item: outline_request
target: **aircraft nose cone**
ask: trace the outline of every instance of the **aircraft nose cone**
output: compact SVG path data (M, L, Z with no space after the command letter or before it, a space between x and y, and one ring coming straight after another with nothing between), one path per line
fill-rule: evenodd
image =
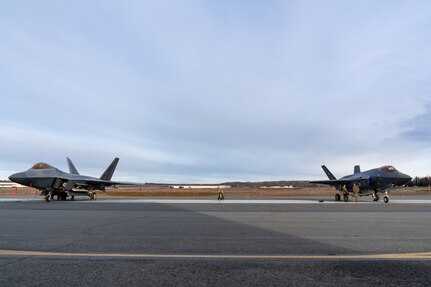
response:
M23 184L23 182L27 179L27 175L23 172L18 172L20 173L11 174L13 175L9 176L9 180L10 180L17 183Z
M403 182L403 184L405 184L409 183L412 179L412 177L406 174L402 174Z

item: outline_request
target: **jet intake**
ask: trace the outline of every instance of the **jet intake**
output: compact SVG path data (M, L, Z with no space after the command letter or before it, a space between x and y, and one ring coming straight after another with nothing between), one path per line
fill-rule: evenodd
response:
M356 181L355 182L359 183L360 189L363 190L370 189L372 185L372 178L370 177L367 178L359 179Z

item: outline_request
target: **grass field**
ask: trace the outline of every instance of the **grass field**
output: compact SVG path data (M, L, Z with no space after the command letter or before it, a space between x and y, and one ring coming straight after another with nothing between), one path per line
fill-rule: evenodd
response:
M187 197L194 196L198 197L205 196L218 196L218 189L173 189L166 186L137 186L135 187L128 187L110 188L105 192L98 191L98 196L133 196L156 197L161 197L165 196L174 197ZM320 186L318 187L286 188L268 189L242 187L225 189L224 193L226 197L232 196L237 197L261 197L308 196L320 196L335 195L335 189L328 186ZM0 191L0 196L35 196L39 195L39 191L33 188L2 188ZM391 195L412 194L431 194L428 187L423 188L412 187L408 188L394 189L390 192Z

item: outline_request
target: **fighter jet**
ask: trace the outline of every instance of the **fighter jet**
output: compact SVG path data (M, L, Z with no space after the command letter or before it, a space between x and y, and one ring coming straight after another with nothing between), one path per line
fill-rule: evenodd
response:
M337 191L335 195L335 200L340 202L342 193L340 190L342 185L346 185L348 192L352 193L354 183L358 184L360 188L359 194L362 196L372 195L375 202L380 200L378 193L384 193L384 202L389 203L389 189L398 186L406 185L412 178L408 175L398 171L395 167L388 165L362 172L359 165L354 167L354 174L345 176L339 179L334 176L324 164L322 168L330 180L315 181L311 181L311 183L327 184L335 187ZM349 199L347 193L343 200L347 202Z
M132 184L110 181L120 158L115 158L102 175L98 178L88 176L80 175L73 163L69 158L67 158L69 173L63 171L43 162L36 163L31 168L26 171L13 174L8 178L12 181L20 184L38 189L41 191L40 195L45 197L45 199L48 203L56 194L58 200L65 200L69 197L74 200L75 195L88 195L92 201L96 199L96 194L95 190L100 190L105 191L105 187L115 185Z

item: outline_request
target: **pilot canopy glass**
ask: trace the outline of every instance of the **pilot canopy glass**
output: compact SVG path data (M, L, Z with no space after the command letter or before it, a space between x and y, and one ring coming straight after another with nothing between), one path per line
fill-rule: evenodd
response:
M379 167L379 171L383 173L388 173L397 172L396 168L392 166L384 166L380 168Z
M32 167L32 169L39 169L37 170L44 169L52 169L53 167L48 164L43 162L41 162L34 164Z

